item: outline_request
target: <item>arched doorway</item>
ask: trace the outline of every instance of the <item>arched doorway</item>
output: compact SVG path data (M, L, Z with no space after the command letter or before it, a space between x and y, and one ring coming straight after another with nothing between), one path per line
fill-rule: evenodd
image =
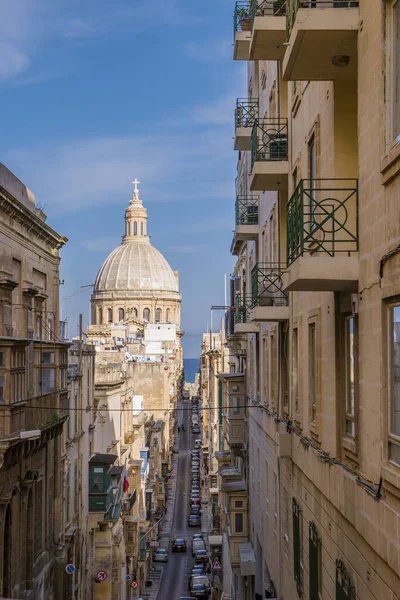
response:
M12 555L12 532L11 509L9 503L7 506L4 525L3 552L3 586L2 595L6 598L11 598L12 592L12 577L11 573Z

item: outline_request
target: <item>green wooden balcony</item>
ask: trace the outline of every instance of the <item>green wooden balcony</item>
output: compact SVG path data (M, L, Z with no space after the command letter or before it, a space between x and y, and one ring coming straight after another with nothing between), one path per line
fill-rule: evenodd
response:
M357 38L360 20L358 8L359 2L354 0L286 0L286 32L287 44L283 62L283 79L288 80L303 80L308 81L325 80L346 80L357 76Z
M250 48L250 60L282 60L285 52L286 30L286 0L251 0L250 9L251 30L252 32Z
M258 119L258 106L259 108L258 100L250 100L238 98L236 103L235 116L235 138L234 149L236 150L247 151L251 149L251 138L252 128L254 124Z
M277 191L286 190L288 186L288 126L287 119L281 119L279 120L264 120L258 121L253 125L251 143L251 178L250 187L251 191Z
M251 38L250 4L249 0L241 0L236 2L234 13L234 60L249 60L249 54Z
M301 180L289 201L286 210L287 242L287 265L291 267L284 276L284 289L295 291L323 291L356 290L359 270L358 259L358 179L316 179L314 180Z
M234 255L239 255L241 251L244 242L252 240L257 241L259 233L258 221L259 199L257 195L252 195L250 194L237 196L235 209L236 219L236 223L231 248L231 253Z
M253 323L250 318L250 313L252 306L252 299L251 295L245 295L237 294L235 297L235 320L234 333L258 333L258 326Z
M285 321L289 319L288 297L283 288L283 283L282 276L285 269L285 265L278 263L257 263L252 270L251 275L252 297L252 308L250 314L251 320L255 322L266 322L270 321L275 322Z

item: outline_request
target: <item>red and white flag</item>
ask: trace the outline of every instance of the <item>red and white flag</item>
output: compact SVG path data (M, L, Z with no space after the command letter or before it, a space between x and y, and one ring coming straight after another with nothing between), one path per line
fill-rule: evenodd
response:
M123 488L123 492L125 493L129 488L129 484L128 475L126 467L126 465L125 463L122 474L123 484L122 482Z

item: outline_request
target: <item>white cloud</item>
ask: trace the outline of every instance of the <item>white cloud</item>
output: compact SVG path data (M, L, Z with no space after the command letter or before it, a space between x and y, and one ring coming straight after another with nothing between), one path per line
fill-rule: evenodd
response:
M28 56L14 46L5 42L0 42L0 81L4 80L19 74L25 70L26 70L30 63Z

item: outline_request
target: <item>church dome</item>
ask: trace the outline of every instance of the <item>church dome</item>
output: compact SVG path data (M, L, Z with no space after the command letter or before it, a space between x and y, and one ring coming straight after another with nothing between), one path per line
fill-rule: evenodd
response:
M141 292L158 290L180 294L177 278L166 260L158 250L151 245L149 236L147 236L147 211L139 198L138 183L136 179L134 193L129 206L125 212L125 233L122 244L117 247L107 258L98 273L93 292L126 291L136 291Z
M130 290L157 290L179 292L177 280L169 264L159 251L151 245L149 240L143 240L126 241L116 248L106 259L97 276L94 291Z

